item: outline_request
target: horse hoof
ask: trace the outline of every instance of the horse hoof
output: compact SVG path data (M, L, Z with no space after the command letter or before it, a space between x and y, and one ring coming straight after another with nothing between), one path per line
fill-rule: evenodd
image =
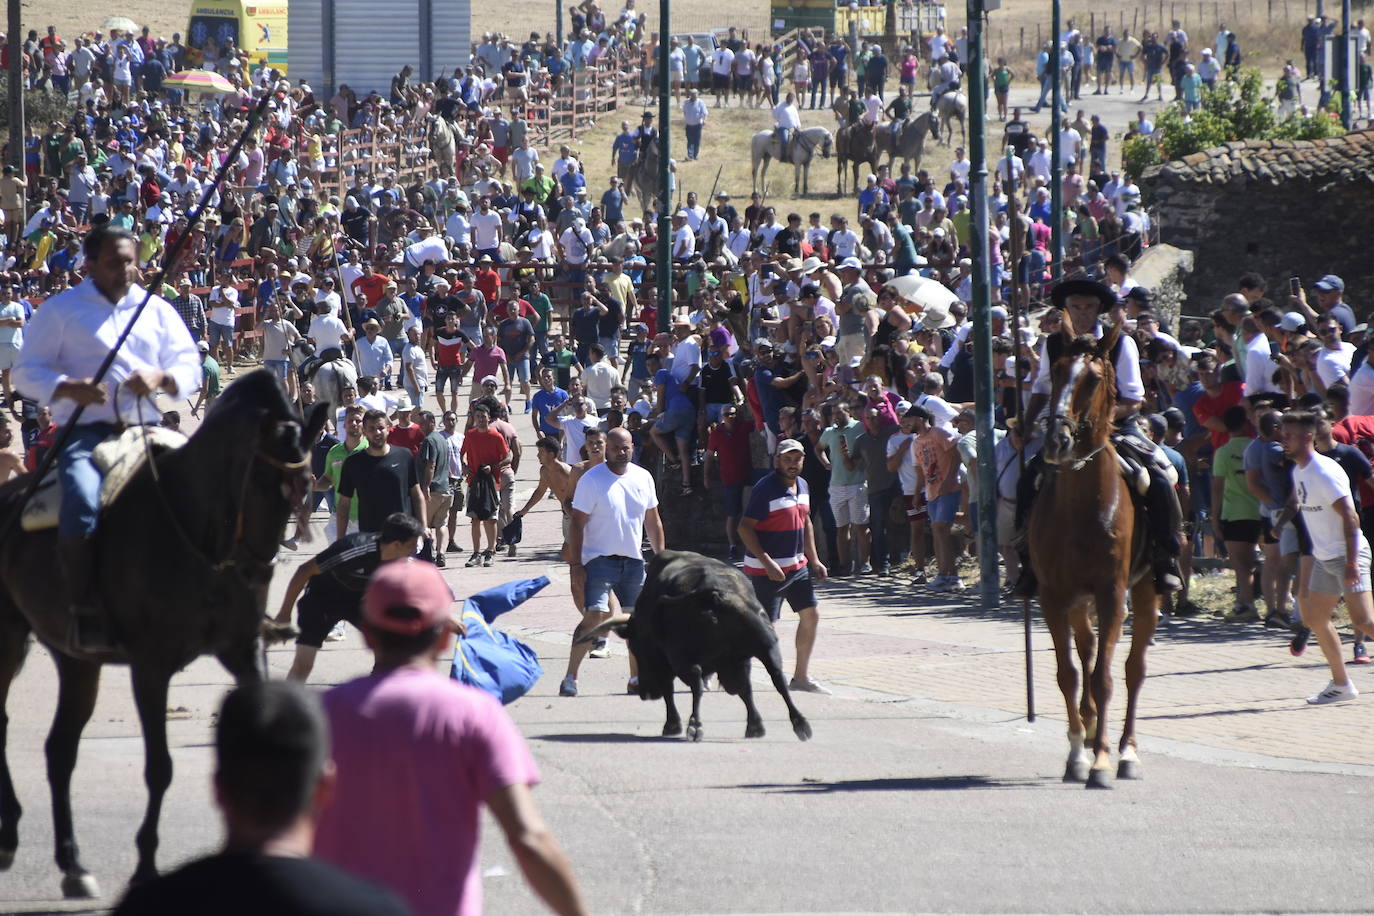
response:
M687 739L693 742L699 742L703 735L703 731L700 725L688 725L686 732Z
M761 723L749 723L746 728L745 738L760 738L765 736L766 732L764 725Z
M0 849L0 872L7 871L13 864L16 853L16 849L10 848L8 849Z
M64 875L61 884L62 893L65 899L98 899L101 895L98 883L94 876L86 872L70 873Z
M1107 770L1094 769L1089 772L1086 782L1086 788L1091 789L1113 789Z
M794 733L799 740L804 741L810 740L813 733L808 721L801 717L798 718L794 723Z
M682 726L680 722L669 722L664 725L661 734L665 737L673 737L682 734Z
M1138 760L1120 760L1117 773L1117 779L1122 780L1138 780L1143 779L1143 771Z
M1063 776L1063 782L1068 783L1084 783L1089 777L1089 769L1087 762L1071 762L1066 765L1065 772Z

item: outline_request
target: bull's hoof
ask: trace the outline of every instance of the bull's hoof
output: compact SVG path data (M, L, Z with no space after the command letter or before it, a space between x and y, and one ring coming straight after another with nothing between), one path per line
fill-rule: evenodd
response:
M1068 783L1084 783L1089 777L1089 764L1086 760L1076 761L1071 760L1066 764L1066 768L1063 776L1063 782Z
M749 722L746 727L745 738L760 738L765 736L766 732L763 722Z
M83 871L78 872L71 872L64 875L61 884L61 891L65 899L98 899L101 895L98 883L90 873Z
M5 849L0 849L0 872L7 871L13 864L16 854L16 848L7 848Z
M682 734L682 725L680 721L672 721L665 723L661 735L667 737L674 737Z
M1110 789L1114 788L1107 770L1103 769L1091 769L1088 775L1086 783L1086 788L1091 789Z
M808 721L803 717L799 716L793 721L794 733L799 740L804 741L811 739L812 735L812 730Z
M1139 780L1143 779L1143 770L1138 760L1130 760L1124 759L1119 762L1117 773L1117 779L1122 780Z
M703 733L702 726L689 724L686 731L686 735L687 739L693 742L698 742L702 739Z

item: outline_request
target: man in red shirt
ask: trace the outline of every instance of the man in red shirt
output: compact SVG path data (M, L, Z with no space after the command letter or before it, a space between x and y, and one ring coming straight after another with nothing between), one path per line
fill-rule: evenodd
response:
M416 408L406 395L402 395L395 411L395 423L387 434L387 441L390 445L407 448L416 457L426 435L418 424L413 422L413 412Z
M465 349L472 343L458 327L456 312L446 311L442 326L435 330L434 344L435 366L435 389L440 408L457 412ZM450 388L449 406L445 409L444 392L446 385Z
M471 520L472 553L465 566L492 566L496 540L496 517L500 506L499 489L499 476L511 460L506 438L491 426L490 408L479 401L471 407L472 428L465 434L460 452L465 467L469 491L466 513ZM475 485L480 476L485 487L490 487L490 499L479 499ZM487 549L481 550L482 535L485 530Z
M484 255L480 258L475 274L474 285L483 295L486 302L494 304L498 302L500 298L501 278L493 266L493 261L490 255Z
M368 262L363 263L368 272L353 280L351 289L355 297L360 296L365 300L367 308L375 308L378 302L383 298L387 284L393 282L386 274L375 273Z
M1215 357L1209 354L1201 354L1196 359L1200 382L1205 392L1195 403L1193 408L1197 421L1208 430L1213 450L1222 447L1230 438L1221 419L1222 414L1230 407L1241 404L1244 397L1244 382L1221 382Z
M727 517L726 532L729 545L729 559L732 563L740 558L738 529L744 506L743 499L744 487L750 483L753 471L749 436L756 429L752 420L740 417L740 407L735 404L726 404L721 411L721 422L712 429L707 440L705 463L703 470L703 485L708 489L712 486L711 471L713 463L719 464L720 484L718 494Z

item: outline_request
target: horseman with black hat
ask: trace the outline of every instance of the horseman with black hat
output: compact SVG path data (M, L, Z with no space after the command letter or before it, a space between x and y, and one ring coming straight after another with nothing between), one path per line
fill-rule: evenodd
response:
M1137 457L1149 475L1149 486L1144 499L1147 535L1157 591L1170 593L1181 587L1177 563L1182 516L1174 486L1160 463L1150 457L1157 449L1136 423L1144 397L1139 350L1132 336L1120 334L1111 355L1115 371L1117 402L1114 416L1117 426L1112 438L1116 449ZM1038 370L1032 386L1026 415L1036 420L1047 405L1051 390L1051 369L1071 339L1087 335L1100 339L1104 333L1101 316L1119 304L1116 295L1107 285L1087 278L1061 282L1052 290L1052 303L1063 311L1064 331L1048 335L1042 343ZM1038 455L1022 480L1017 506L1018 528L1023 528L1029 516L1042 464ZM1016 591L1027 596L1034 594L1035 581L1023 546L1022 569Z

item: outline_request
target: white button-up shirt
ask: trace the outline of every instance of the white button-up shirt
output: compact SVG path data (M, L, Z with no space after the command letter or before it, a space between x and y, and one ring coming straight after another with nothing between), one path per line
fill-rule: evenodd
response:
M52 401L57 385L71 379L90 378L114 345L145 294L144 288L134 284L120 301L112 305L89 278L77 286L55 296L38 308L26 329L25 342L13 371L13 386L41 404L50 403L54 422L65 425L75 409L75 402L65 398ZM85 423L157 421L162 411L150 398L138 399L125 389L114 391L139 370L150 369L166 372L175 384L178 397L187 397L200 387L202 371L198 348L183 320L168 302L154 294L116 357L105 380L110 394L105 404L88 406L81 417Z

